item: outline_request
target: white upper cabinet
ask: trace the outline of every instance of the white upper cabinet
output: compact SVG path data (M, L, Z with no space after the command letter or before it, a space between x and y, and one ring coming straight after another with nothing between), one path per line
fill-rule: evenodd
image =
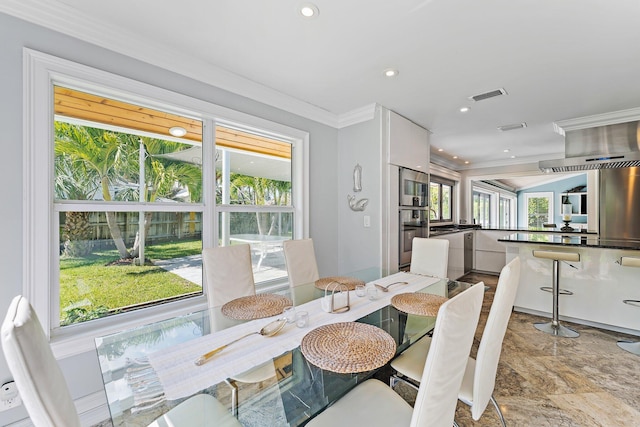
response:
M389 120L388 124L389 134L389 163L399 166L428 173L429 169L430 154L429 145L429 131L419 126L394 112L389 111Z

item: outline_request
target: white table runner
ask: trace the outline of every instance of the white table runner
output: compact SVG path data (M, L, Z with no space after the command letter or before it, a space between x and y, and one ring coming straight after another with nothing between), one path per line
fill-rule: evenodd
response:
M405 281L409 284L392 286L388 292L378 292L379 299L371 301L365 297L357 297L354 291L349 292L351 309L347 312L339 314L325 313L321 308L321 299L313 300L296 307L297 311L307 311L309 315L309 326L305 328L296 328L295 323L289 324L275 337L264 337L256 334L246 338L226 348L207 363L198 367L193 362L201 355L251 332L258 332L264 325L282 316L255 320L232 327L149 355L149 362L157 374L164 389L166 399L173 400L190 396L204 389L245 372L299 346L302 339L310 330L323 325L332 323L354 321L390 304L391 297L397 293L414 292L431 285L442 279L401 272L373 282L384 286L397 281Z

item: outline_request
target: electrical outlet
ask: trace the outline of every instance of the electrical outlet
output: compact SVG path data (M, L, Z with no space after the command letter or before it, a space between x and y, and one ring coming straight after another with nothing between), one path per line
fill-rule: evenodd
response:
M0 412L19 406L22 404L15 382L11 381L2 385L0 389Z

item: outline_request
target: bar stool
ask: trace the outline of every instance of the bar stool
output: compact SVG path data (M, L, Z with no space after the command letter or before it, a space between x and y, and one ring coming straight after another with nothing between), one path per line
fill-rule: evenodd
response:
M624 350L634 354L640 356L640 342L624 340L619 340L617 343L618 346ZM619 264L622 266L636 267L640 267L640 258L630 257L621 257ZM622 302L632 306L640 307L640 300L626 299Z
M562 252L542 250L533 250L533 256L538 258L549 259L553 260L552 285L550 289L547 287L541 287L541 290L551 291L553 296L553 304L552 321L544 323L535 323L534 326L540 331L557 336L572 338L578 337L579 333L574 330L559 324L559 297L561 293L565 295L572 295L571 291L560 290L559 285L559 280L560 276L559 269L559 261L565 261L580 262L580 254L573 252Z

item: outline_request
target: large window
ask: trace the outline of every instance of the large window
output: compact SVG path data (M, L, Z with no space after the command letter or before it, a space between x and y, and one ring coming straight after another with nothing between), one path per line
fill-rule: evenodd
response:
M251 247L256 285L260 288L276 283L287 276L282 244L284 240L293 239L294 211L292 204L291 144L256 134L226 127L218 126L216 130L216 167L218 226L220 244L224 246L237 243L249 243ZM229 140L241 140L242 144L229 144Z
M553 222L553 192L540 192L538 193L525 193L526 221L528 227L536 227L541 228L545 224Z
M55 355L70 355L93 348L92 337L122 328L206 306L203 284L201 252L203 247L250 242L257 286L265 286L286 279L281 240L304 237L307 224L305 159L309 135L303 132L36 52L28 51L27 115L25 185L25 277L23 293L31 301L52 340Z
M431 176L429 189L430 189L430 223L447 222L453 222L453 194L454 182L437 176Z
M492 209L491 198L491 194L489 193L478 191L473 191L473 215L474 223L482 226L483 227L489 227L491 224L491 213Z
M484 227L496 226L502 228L512 228L516 226L516 222L517 198L516 194L493 184L488 181L478 181L473 184L473 196L472 200L473 218L474 222Z

